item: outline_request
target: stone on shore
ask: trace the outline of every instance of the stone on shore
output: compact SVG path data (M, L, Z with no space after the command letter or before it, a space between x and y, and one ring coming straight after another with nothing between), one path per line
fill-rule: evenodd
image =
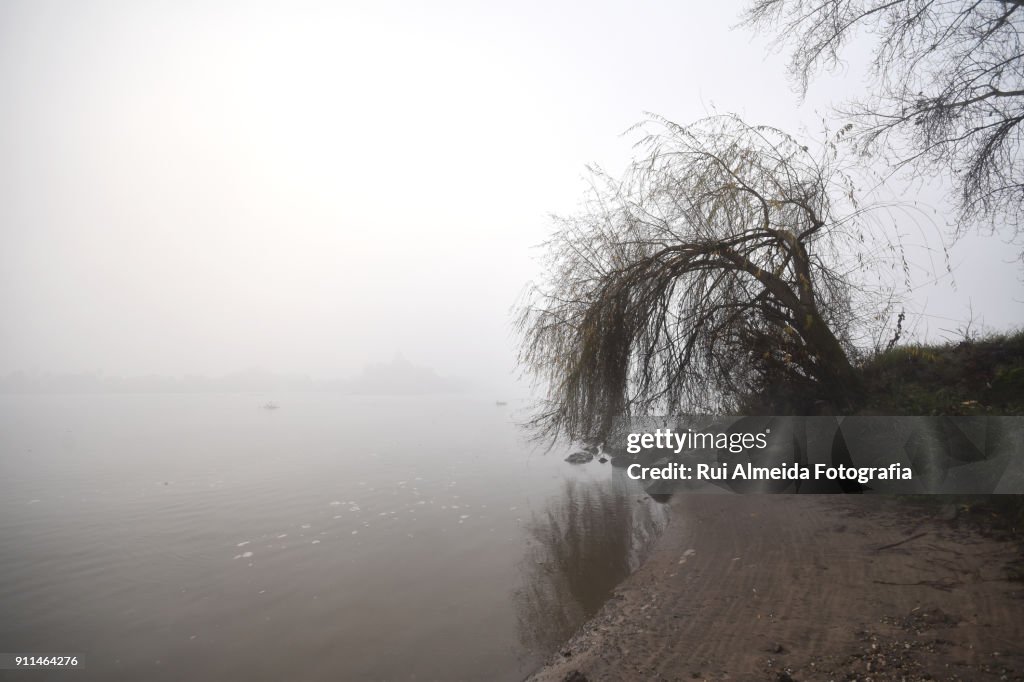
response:
M571 464L583 464L588 463L594 459L594 455L588 452L581 451L570 454L565 460L563 460Z

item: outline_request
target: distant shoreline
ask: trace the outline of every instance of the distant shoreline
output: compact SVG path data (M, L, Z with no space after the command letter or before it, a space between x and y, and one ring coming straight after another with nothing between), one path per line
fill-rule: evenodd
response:
M99 372L64 372L16 371L0 376L0 394L40 394L81 393L94 394L117 393L208 393L327 392L354 395L420 395L465 392L473 388L469 382L439 375L435 370L408 362L399 354L389 363L370 363L350 378L315 379L303 374L283 374L256 368L230 372L215 377L197 374L163 375L155 373L131 376L109 375Z

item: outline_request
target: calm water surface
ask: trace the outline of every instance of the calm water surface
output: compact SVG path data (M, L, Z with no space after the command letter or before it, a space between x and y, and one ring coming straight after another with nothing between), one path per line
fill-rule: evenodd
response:
M636 567L667 515L619 470L596 463L574 467L563 462L566 450L545 453L529 446L514 423L516 406L497 407L491 399L467 397L376 398L320 394L270 395L132 395L0 396L0 653L78 653L83 667L75 671L0 671L2 680L516 680L524 677L602 603L616 583ZM273 398L280 410L259 408Z

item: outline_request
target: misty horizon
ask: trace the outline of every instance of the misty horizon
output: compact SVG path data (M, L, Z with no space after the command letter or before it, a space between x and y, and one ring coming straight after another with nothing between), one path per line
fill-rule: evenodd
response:
M554 230L549 215L572 215L588 185L588 163L618 175L631 159L635 136L620 134L652 111L684 124L716 111L733 111L753 121L794 131L820 131L823 112L865 74L857 63L820 79L802 103L793 98L781 55L765 52L766 39L732 29L741 5L554 8L536 2L501 8L452 0L429 8L310 2L300 11L284 3L189 5L6 2L0 10L0 79L6 105L0 115L0 230L0 376L37 367L59 372L119 375L218 375L248 367L328 379L355 374L369 360L406 348L418 363L474 382L519 390L518 343L510 313L543 271L541 246ZM1001 331L1024 320L1018 270L1000 238L969 234L950 246L942 241L944 183L911 177L872 190L874 200L915 205L889 214L908 250L913 281L907 300L906 341L940 340L967 323ZM952 277L940 265L948 246Z
M389 362L369 362L357 372L334 377L275 372L261 367L251 367L214 375L187 373L172 375L154 373L135 375L107 374L101 370L81 372L57 372L38 369L13 371L0 376L0 393L109 393L162 392L174 393L191 392L337 392L355 395L419 395L441 393L462 393L476 391L492 391L499 388L485 385L408 361L402 353L396 353Z

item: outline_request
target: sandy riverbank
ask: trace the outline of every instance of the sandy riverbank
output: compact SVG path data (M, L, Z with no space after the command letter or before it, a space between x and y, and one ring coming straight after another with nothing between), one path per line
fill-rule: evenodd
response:
M1024 680L1024 582L1010 580L1009 567L1020 560L1016 546L981 536L967 524L933 512L912 510L890 498L871 496L755 496L679 494L672 502L672 520L646 563L617 589L615 595L531 680L539 681L628 680Z

